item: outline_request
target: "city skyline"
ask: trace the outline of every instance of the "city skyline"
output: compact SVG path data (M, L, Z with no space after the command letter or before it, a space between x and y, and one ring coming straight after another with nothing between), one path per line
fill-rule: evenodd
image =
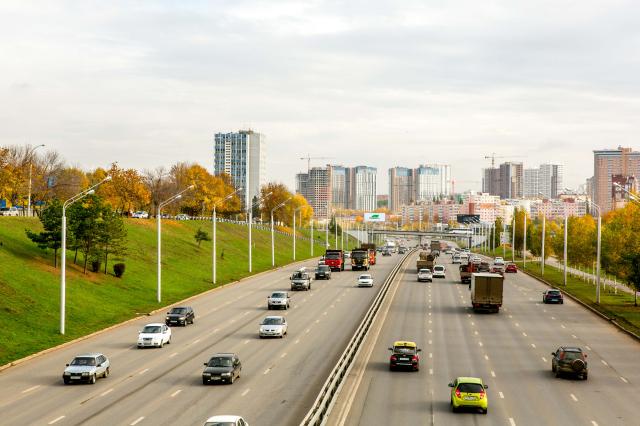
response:
M592 151L618 145L634 147L637 132L637 67L624 52L634 49L633 27L626 23L638 16L639 8L622 5L583 5L578 12L568 5L554 5L554 19L541 7L487 7L473 2L453 2L437 6L408 2L401 9L381 1L356 9L320 2L306 5L291 1L267 6L251 0L243 3L138 5L126 8L113 3L69 9L63 2L40 8L24 2L0 5L1 45L7 56L22 59L8 62L4 70L2 145L43 143L61 153L70 163L92 168L118 161L122 166L141 169L210 157L212 132L254 128L269 139L268 178L294 187L293 170L306 170L302 155L337 157L338 162L368 164L382 171L399 164L436 162L450 164L460 190L478 186L461 182L480 180L478 166L489 167L485 155L526 156L526 164L565 163L564 184L575 189L589 177L584 167L592 162ZM568 32L561 17L577 15ZM387 190L387 175L381 174L378 188ZM251 79L260 62L260 78Z

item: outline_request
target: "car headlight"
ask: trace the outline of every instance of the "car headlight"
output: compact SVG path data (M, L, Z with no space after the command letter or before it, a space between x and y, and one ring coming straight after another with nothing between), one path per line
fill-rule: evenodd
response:
M184 317L180 317L179 320L183 321L187 318Z
M165 316L165 320L169 320L171 318L167 316L166 318Z
M211 376L211 373L203 373L203 376Z
M221 376L226 376L224 377L231 376L231 373L222 373Z
M88 376L89 374L89 372L84 372L83 371L82 376Z
M70 372L64 372L63 375L66 376L70 376Z

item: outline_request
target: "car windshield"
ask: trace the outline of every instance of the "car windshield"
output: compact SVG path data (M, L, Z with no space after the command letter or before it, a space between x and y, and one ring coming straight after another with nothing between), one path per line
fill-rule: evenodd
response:
M361 279L371 279L371 275L362 275L358 278Z
M444 270L444 267L440 266L435 266L435 268L433 269L440 271Z
M363 252L353 252L351 256L357 260L358 259L363 259L367 257L368 255L367 253Z
M460 383L457 388L460 392L471 393L479 393L484 391L484 389L482 385L477 383Z
M76 357L71 363L71 365L78 366L95 366L96 362L95 358L91 357Z
M143 328L142 333L160 333L162 329L162 327L161 326L153 325L148 325Z
M318 267L318 271L321 272L325 272L329 270L330 269L329 266L325 265L322 265Z
M305 278L305 273L301 272L296 272L293 274L293 278L296 279L300 279Z
M274 298L286 298L286 293L272 293L271 297Z
M173 308L170 312L170 314L178 314L183 315L181 314L186 314L187 310L186 308Z
M430 273L430 270L428 269L422 269L418 272L422 274L426 273Z
M327 253L325 256L326 259L339 259L341 258L340 253Z
M232 364L232 359L229 357L214 357L208 362L208 367L231 367L233 363Z
M283 323L283 319L281 318L265 318L262 323L264 325L282 325Z
M411 346L407 346L401 345L403 346L394 346L393 351L394 353L401 354L415 354L416 352L416 348Z
M555 296L560 295L560 291L558 290L550 290L546 293L549 295L551 295Z

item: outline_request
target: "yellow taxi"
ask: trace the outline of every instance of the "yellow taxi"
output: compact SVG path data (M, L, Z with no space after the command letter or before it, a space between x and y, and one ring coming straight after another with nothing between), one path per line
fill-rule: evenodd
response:
M416 342L408 341L397 341L388 349L393 353L390 357L390 370L401 369L401 368L410 369L414 371L418 371L420 366L420 359L418 353L422 350L417 347Z
M483 384L482 379L470 377L459 377L449 384L451 388L451 407L453 412L456 412L463 408L480 409L484 415L486 414L488 409L488 397L486 393L487 385Z

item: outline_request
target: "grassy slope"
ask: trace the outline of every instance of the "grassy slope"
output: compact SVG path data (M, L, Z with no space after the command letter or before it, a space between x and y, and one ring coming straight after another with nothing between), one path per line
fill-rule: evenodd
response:
M210 222L183 221L163 221L162 303L156 303L156 229L154 220L130 220L126 221L129 245L124 276L120 279L113 277L110 262L109 275L89 273L83 274L80 265L73 265L73 252L67 252L67 320L65 337L59 334L60 269L53 269L53 252L40 250L26 238L24 229L41 230L38 219L0 217L0 345L0 365L63 342L158 308L212 288L211 275L211 242L203 242L199 249L192 236L200 226L211 235ZM218 228L218 262L217 280L220 285L248 275L247 226L219 223ZM253 230L253 273L271 268L270 232ZM276 265L283 265L292 261L292 244L290 236L276 234ZM309 241L298 240L297 261L310 257ZM314 251L316 256L324 252L323 245L316 245Z

